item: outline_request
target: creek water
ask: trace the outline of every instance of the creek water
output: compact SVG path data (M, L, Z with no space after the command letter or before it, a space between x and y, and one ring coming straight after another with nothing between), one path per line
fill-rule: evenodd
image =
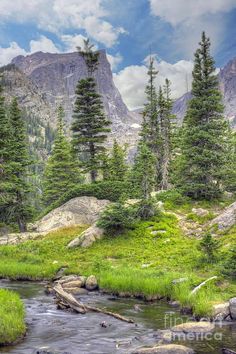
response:
M25 303L26 311L26 318L28 329L26 338L21 342L14 346L0 348L0 353L23 354L34 354L38 348L47 347L52 350L74 354L103 354L128 353L137 348L143 346L154 346L158 341L156 335L158 329L165 329L185 319L180 313L178 309L172 307L165 302L147 303L134 299L118 298L93 292L88 295L80 297L81 301L111 310L134 320L136 324L129 324L99 313L88 313L83 315L57 310L52 296L47 296L44 292L44 288L43 284L30 282L18 282L0 281L0 287L10 289L19 293ZM236 324L225 323L223 326L216 326L215 331L211 338L203 340L183 340L179 343L194 348L197 354L220 354L223 347L225 347L236 350ZM100 325L104 322L105 326Z

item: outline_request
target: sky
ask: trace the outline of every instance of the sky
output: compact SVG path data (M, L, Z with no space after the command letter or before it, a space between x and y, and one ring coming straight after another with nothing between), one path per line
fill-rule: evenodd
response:
M217 68L223 67L228 61L236 56L236 0L13 0L0 0L0 65L4 65L10 62L16 55L28 55L37 51L58 53L75 51L77 46L81 46L84 38L90 38L97 48L106 50L113 73L114 81L129 109L134 109L142 106L145 101L144 89L147 81L147 69L150 53L155 59L155 65L158 71L156 82L157 87L163 84L166 77L171 80L173 98L179 97L187 91L191 84L191 74L193 66L193 55L200 39L201 33L204 29L212 41L212 53L215 59Z

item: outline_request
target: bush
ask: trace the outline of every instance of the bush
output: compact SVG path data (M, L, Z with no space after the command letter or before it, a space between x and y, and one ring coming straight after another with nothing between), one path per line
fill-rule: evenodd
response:
M223 274L228 276L236 280L236 245L234 245L232 249L231 248L229 256L228 258L224 264L224 267L222 271Z
M99 181L95 183L78 185L77 187L70 190L55 202L51 204L48 208L45 209L42 216L65 203L71 199L76 197L87 196L91 196L95 197L99 199L107 199L114 202L120 201L118 200L125 195L129 198L133 196L132 195L130 184L128 182L116 181Z
M208 234L205 234L200 243L200 248L202 251L207 262L211 263L215 261L216 259L217 252L220 246L219 241L213 238L211 234L210 233L206 233Z
M157 215L159 212L159 211L153 199L149 199L147 200L141 200L137 207L137 213L136 211L137 218L143 220L147 220L152 217Z
M116 204L109 205L106 209L102 214L98 222L97 221L97 226L98 226L106 230L107 232L112 231L118 232L128 228L132 228L134 224L135 220L135 209L132 207L126 207L121 203L114 203Z
M187 202L190 199L187 197L182 195L181 192L176 189L170 189L172 190L165 191L161 191L161 192L157 194L157 199L161 201L170 203L176 205L181 205Z

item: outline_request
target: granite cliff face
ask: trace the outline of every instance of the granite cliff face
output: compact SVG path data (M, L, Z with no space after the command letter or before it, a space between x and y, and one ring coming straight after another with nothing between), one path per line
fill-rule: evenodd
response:
M73 106L75 99L75 90L78 80L86 76L86 68L84 60L77 52L61 54L54 54L39 52L26 56L18 56L11 61L26 77L37 89L40 94L51 110L47 118L53 126L55 123L55 111L59 104L62 104L65 110L67 123L71 122L73 110ZM138 136L138 130L141 117L137 114L129 112L121 97L121 96L114 84L110 65L107 59L105 51L100 51L98 70L95 75L99 93L101 94L106 114L112 123L112 132L109 139L109 144L111 144L113 138L117 138L121 143L128 143L132 148L137 140Z
M225 116L229 121L232 127L236 130L236 58L234 58L221 69L219 73L219 78L220 88L222 92L223 98L223 102L225 106ZM188 92L184 95L175 101L173 109L173 113L177 115L179 122L182 122L187 108L187 103L191 97L191 93Z

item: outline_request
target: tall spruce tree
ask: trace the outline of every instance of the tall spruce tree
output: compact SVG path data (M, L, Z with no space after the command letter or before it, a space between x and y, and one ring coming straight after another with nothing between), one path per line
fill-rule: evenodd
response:
M225 173L227 134L227 124L223 116L223 106L221 100L221 94L219 88L218 79L215 73L215 68L214 61L210 53L210 40L203 31L201 41L195 55L193 74L192 93L192 99L190 100L184 122L184 130L182 146L182 161L179 178L180 184L185 194L196 199L211 199L218 196L222 190L225 177Z
M147 200L151 197L151 193L153 190L155 183L155 157L148 146L144 142L140 141L134 163L131 173L131 182L133 186L134 191L137 192L137 196L143 200Z
M10 153L11 154L9 164L8 174L11 185L10 192L12 196L12 199L10 203L10 211L12 220L18 223L19 229L22 232L26 231L26 222L32 217L32 209L29 200L30 185L27 178L28 176L29 165L31 164L26 136L26 132L25 123L17 102L16 97L11 103L9 115L10 121L11 142Z
M12 187L9 178L9 174L11 151L11 140L10 125L8 117L6 113L4 102L4 98L2 94L2 86L0 86L0 222L8 222L9 212L8 206L12 199L12 195L11 195L10 191Z
M126 153L125 148L122 147L117 143L116 138L114 141L110 159L109 161L110 179L114 181L123 181L127 178L128 167L125 161Z
M45 205L49 205L60 198L63 194L74 187L81 182L81 177L79 172L78 163L72 154L71 146L66 137L64 131L64 110L60 105L58 112L57 132L52 151L52 153L47 162L45 169L43 181L43 200Z
M72 139L73 148L76 154L80 157L81 165L85 172L89 172L92 182L96 181L99 169L101 169L102 159L105 150L104 143L110 130L108 127L110 123L104 114L104 110L100 95L97 91L97 87L96 82L93 76L97 68L99 61L99 52L93 52L93 46L89 44L88 39L85 43L84 50L79 49L79 53L84 58L88 73L88 77L79 81L76 90L76 98L73 117L72 130L73 134Z
M150 150L155 158L155 162L154 163L156 167L154 173L156 181L157 186L160 182L160 154L161 148L160 123L158 117L158 106L157 95L155 85L155 79L158 73L154 67L154 59L151 57L147 74L148 74L148 83L145 90L146 96L147 101L144 106L142 127L140 135L141 136L141 140Z
M172 136L174 124L174 116L172 113L172 107L173 105L171 97L170 81L166 78L163 90L160 88L158 97L158 101L160 121L161 136L160 153L160 188L163 190L167 190L169 186L170 163L172 155Z

